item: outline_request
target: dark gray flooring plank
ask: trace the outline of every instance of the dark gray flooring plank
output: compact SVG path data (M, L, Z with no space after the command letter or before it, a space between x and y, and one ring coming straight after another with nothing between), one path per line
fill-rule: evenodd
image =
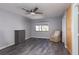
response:
M63 43L54 43L54 42L50 42L48 39L31 38L25 41L25 42L16 46L15 46L15 48L12 50L5 53L3 53L3 55L67 55L68 53L67 53L67 50L65 48ZM1 55L2 55L2 54Z

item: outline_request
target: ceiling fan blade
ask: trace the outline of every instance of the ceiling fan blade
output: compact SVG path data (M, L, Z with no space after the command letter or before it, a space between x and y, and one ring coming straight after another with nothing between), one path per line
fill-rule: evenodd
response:
M34 12L37 14L44 14L41 12Z
M31 12L30 11L25 9L26 8L21 8L27 12Z
M37 6L33 11L34 12L36 12L38 10Z

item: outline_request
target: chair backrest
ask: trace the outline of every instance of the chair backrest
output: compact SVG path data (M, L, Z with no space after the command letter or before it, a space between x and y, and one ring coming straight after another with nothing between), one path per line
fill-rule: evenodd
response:
M60 35L60 31L56 30L58 31L55 31L54 36L59 36Z

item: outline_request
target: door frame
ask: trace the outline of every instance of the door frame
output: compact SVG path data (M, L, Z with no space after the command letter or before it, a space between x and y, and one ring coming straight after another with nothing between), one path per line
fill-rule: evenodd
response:
M72 55L78 55L78 7L76 3L74 4L72 4Z

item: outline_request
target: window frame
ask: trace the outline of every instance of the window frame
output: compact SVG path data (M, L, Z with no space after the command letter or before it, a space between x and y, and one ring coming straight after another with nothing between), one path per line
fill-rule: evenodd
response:
M35 25L35 31L38 32L48 32L49 30L49 25L47 24L39 25L41 24L37 25L39 24ZM44 26L48 26L48 27L47 31L44 31L42 27ZM36 30L36 26L40 26L40 29L38 30Z

